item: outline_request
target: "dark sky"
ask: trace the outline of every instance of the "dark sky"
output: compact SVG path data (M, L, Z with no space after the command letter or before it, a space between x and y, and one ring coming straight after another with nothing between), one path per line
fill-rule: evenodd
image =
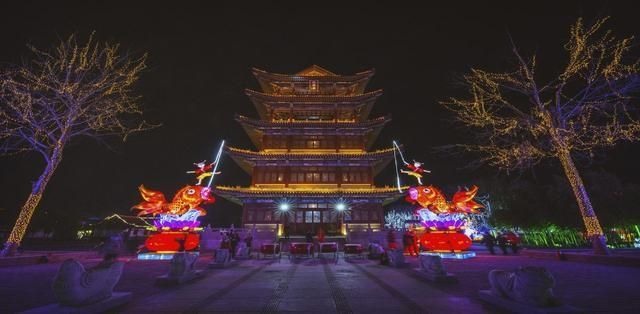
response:
M237 7L226 7L233 1L176 2L164 7L157 1L63 1L7 1L0 5L1 66L18 62L27 54L26 43L45 48L74 32L86 35L95 29L99 39L118 42L133 54L149 52L148 68L141 78L138 90L150 121L163 123L162 127L134 137L124 144L112 139L102 143L81 139L67 149L62 163L48 187L38 213L42 218L45 212L58 221L73 215L102 216L115 212L124 213L139 200L136 188L141 183L171 195L192 178L185 171L190 170L192 162L211 158L221 138L236 147L252 148L250 141L233 118L234 112L256 117L255 109L243 92L244 88L259 88L249 69L256 67L279 73L294 73L314 63L340 74L350 74L372 68L377 70L368 90L382 88L385 92L374 108L372 116L391 113L393 120L380 135L377 147L389 146L392 138L404 143L409 157L424 161L433 172L431 182L438 184L459 184L494 172L484 169L476 171L458 170L466 160L434 154L432 146L463 141L463 135L447 121L448 115L437 102L461 92L453 78L474 66L495 70L504 69L510 62L508 32L525 53L537 52L542 72L552 70L561 64L568 26L581 14L588 20L611 14L610 24L620 36L638 34L637 11L632 1L605 2L561 1L496 2L492 1L420 3L419 7L390 0L387 7L369 2L357 3L312 1L248 3ZM35 154L0 158L0 226L9 224L44 166ZM605 162L599 165L633 182L640 182L638 166L626 160L638 157L638 149L627 144L611 152ZM226 157L217 183L247 185L250 178ZM237 217L240 207L221 201L211 208L209 220L226 224ZM389 167L378 179L378 185L392 184L393 168ZM540 171L561 171L558 165L551 163Z

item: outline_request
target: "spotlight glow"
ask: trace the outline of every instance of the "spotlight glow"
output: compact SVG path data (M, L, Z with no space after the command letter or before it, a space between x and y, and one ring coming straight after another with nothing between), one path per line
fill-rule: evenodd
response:
M346 208L346 204L341 202L335 205L335 209L338 211L344 211Z
M279 204L278 209L281 211L288 211L290 209L290 205L288 203L284 202Z

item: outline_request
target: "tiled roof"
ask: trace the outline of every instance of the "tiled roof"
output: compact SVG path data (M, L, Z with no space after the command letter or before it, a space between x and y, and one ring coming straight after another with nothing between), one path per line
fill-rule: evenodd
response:
M302 195L306 196L319 195L370 195L368 196L377 195L383 197L393 195L399 195L404 193L399 192L397 187L388 187L360 188L267 188L247 187L215 186L214 191L222 194L229 193L252 195ZM401 190L405 191L410 187L408 186L402 186Z
M375 74L375 70L373 69L357 73L353 75L336 75L326 70L324 70L334 75L312 76L307 76L295 74L287 74L271 73L257 68L253 68L252 71L255 76L259 78L264 78L268 80L279 81L307 81L311 79L321 81L338 81L353 82L365 79L368 79Z
M263 158L280 159L317 158L321 159L352 158L364 159L385 157L393 155L393 148L360 153L344 152L323 152L319 153L299 152L290 152L284 153L272 152L274 153L258 152L226 146L225 149L228 153L239 156L250 158Z
M236 115L235 118L238 122L257 127L299 127L303 128L310 127L323 127L325 126L331 128L351 128L376 127L390 121L391 119L390 115L380 117L359 122L347 122L340 121L336 122L332 121L270 121L249 118L241 115Z
M245 93L250 97L266 101L281 102L350 102L359 103L379 97L383 92L382 90L378 90L358 95L328 95L316 94L294 95L289 95L267 94L249 89L245 89Z

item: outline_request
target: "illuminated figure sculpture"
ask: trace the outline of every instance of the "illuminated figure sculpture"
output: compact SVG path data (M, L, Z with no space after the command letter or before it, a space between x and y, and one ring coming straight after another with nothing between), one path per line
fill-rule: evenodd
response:
M198 181L196 185L200 186L202 184L202 180L213 175L213 170L215 163L206 164L206 160L193 164L198 167L197 168L196 170L190 171L185 172L187 173L191 173L195 174ZM222 172L217 172L214 174L219 174Z
M405 200L411 203L421 205L417 212L422 219L422 223L426 227L427 231L420 239L422 246L432 252L427 252L427 254L436 254L443 257L466 258L476 255L472 252L465 252L471 245L473 241L463 232L466 228L466 221L463 216L469 214L477 214L483 206L474 200L478 187L474 185L471 189L455 192L451 202L447 201L441 190L433 186L424 186L420 185L409 189Z
M216 171L219 164L225 140L223 140L214 161L207 165L206 160L195 164L199 169L187 172L197 174L198 182L196 186L187 185L176 192L170 203L162 192L146 189L143 184L139 186L139 191L144 200L131 208L139 211L137 216L152 215L155 219L150 229L157 232L150 235L145 242L145 248L153 253L142 253L138 254L138 259L171 259L176 252L195 251L196 256L200 238L197 232L201 230L198 217L206 215L206 211L199 206L203 204L211 204L215 202L211 187L215 174L221 173ZM203 179L209 177L207 186L200 186Z
M209 187L195 186L185 186L176 193L172 201L168 202L162 192L150 190L141 185L139 188L140 193L144 201L131 208L139 210L138 216L163 214L182 215L193 209L197 210L201 216L206 214L205 210L199 207L202 203L209 204L214 203L215 199L211 194L211 190Z
M404 161L404 165L411 170L401 170L401 172L407 174L416 178L418 182L419 185L422 185L422 174L425 173L430 173L430 171L422 168L424 164L420 162L418 162L414 160L413 164L407 163L409 162Z
M199 206L202 204L209 204L214 203L215 199L211 194L211 189L208 187L187 185L178 191L171 202L168 202L162 192L150 190L141 185L139 190L144 201L136 205L132 209L139 209L138 216L147 215L160 216L154 222L155 229L161 232L150 235L145 242L145 247L149 250L156 253L149 254L155 258L170 258L174 252L183 249L187 251L196 250L199 244L199 237L196 231L200 223L197 219L198 217L207 214L205 210ZM163 254L167 256L157 257ZM184 241L182 245L180 241Z
M406 200L412 203L418 203L421 207L429 210L436 214L463 213L479 213L478 209L483 208L482 205L473 200L478 190L478 186L472 186L472 188L466 191L459 191L454 194L451 202L447 202L445 196L438 188L431 186L416 186L418 187L413 187L408 190L408 196L406 196Z

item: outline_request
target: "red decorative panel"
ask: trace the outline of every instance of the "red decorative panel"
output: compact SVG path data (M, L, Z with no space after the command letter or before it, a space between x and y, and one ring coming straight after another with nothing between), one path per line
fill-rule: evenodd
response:
M472 242L470 238L463 233L453 232L430 232L425 234L421 237L420 241L423 247L431 251L451 252L454 251L462 251L466 250L471 246Z
M184 245L186 251L194 250L198 247L199 243L199 238L198 234L193 233L177 232L167 232L165 233L159 233L149 236L145 242L145 247L151 251L177 251L181 248L178 240L184 239L186 235L186 240Z

